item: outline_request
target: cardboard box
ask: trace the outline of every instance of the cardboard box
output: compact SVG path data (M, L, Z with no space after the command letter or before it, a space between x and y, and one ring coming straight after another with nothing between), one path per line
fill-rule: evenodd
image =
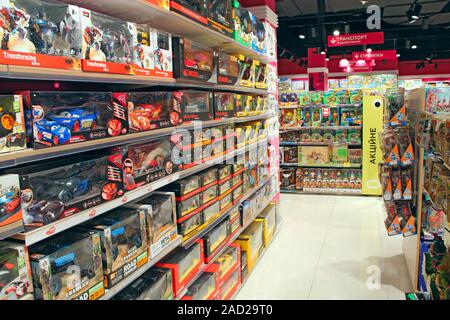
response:
M208 24L210 28L228 36L232 38L233 32L232 7L232 0L207 0L208 14Z
M264 247L268 247L273 238L274 235L277 227L277 222L276 217L278 208L276 204L269 204L263 212L259 215L255 221L262 222L263 224L263 237Z
M24 227L22 217L22 209L21 204L19 176L14 174L8 174L0 176L0 193L1 197L0 218L0 239L3 239L18 233L24 231Z
M230 55L226 53L219 51L217 61L218 71L217 82L218 84L233 85L239 85L240 65L238 61L239 60L238 56L234 55Z
M26 138L24 110L23 107L22 96L18 95L7 95L1 96L0 94L0 119L1 117L0 126L0 153L6 153L24 150L26 147Z
M208 11L207 0L170 0L170 6L171 10L176 12L193 20L198 23L205 25L209 24L208 23Z

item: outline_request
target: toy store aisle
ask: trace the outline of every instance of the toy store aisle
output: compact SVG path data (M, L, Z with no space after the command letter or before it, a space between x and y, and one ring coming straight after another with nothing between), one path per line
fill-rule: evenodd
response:
M382 299L404 299L404 292L409 292L411 288L402 251L402 237L388 238L383 223L382 202L380 198L360 197L348 197L309 195L283 195L280 209L283 220L281 231L252 273L236 299L262 300L267 299L273 300L282 299L292 300L299 299Z

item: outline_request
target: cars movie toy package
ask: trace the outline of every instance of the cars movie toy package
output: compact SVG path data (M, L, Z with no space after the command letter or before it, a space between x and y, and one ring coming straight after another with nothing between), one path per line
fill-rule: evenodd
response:
M36 300L98 300L104 293L102 259L102 251L100 243L100 235L96 232L80 232L68 231L63 234L50 238L45 241L30 247L30 257L35 296Z
M174 151L175 145L168 139L162 139L156 141L128 146L128 150L123 159L123 166L124 184L127 191L135 189L139 187L161 179L178 171L181 165L182 159L175 156L176 152Z
M230 55L226 53L219 51L218 55L218 59L217 66L218 70L217 83L221 84L234 85L238 85L238 80L240 72L240 65L238 61L238 57L234 55Z
M23 244L13 242L3 241L0 244L0 300L27 300L32 298L33 288L31 273L27 249Z
M129 24L133 38L133 51L134 55L133 62L133 74L137 75L167 78L173 78L172 48L172 38L170 34L154 29L147 27L149 26L134 24Z
M190 90L188 91L179 91L174 93L175 98L177 101L176 103L181 103L181 114L183 122L188 122L196 120L203 120L205 121L213 119L213 93L200 91L194 91Z
M207 17L208 15L207 0L170 0L170 6L171 10L183 15L199 23L206 25L209 23Z
M132 28L131 24L127 22L89 10L81 8L80 11L83 44L82 42L82 71L121 74L131 74L133 70L132 66L134 54Z
M174 73L174 78L178 78L190 80L196 80L204 82L210 82L217 83L217 69L215 64L216 58L216 52L212 49L198 43L185 38L177 37L173 37L173 51Z
M233 33L232 8L232 0L208 0L208 25L213 29L217 31L230 37L232 37Z
M181 105L174 100L171 92L134 92L128 94L127 107L128 105L128 116L130 133L146 131L174 126L181 124Z
M235 109L235 94L231 93L223 93L215 92L214 95L214 118L216 119L229 118L235 117L236 114Z
M22 150L26 148L26 144L25 121L22 100L22 96L18 95L6 95L4 96L0 95L0 153L7 153Z
M238 42L244 45L244 46L251 47L252 37L252 14L246 9L240 6L239 1L233 0L233 9L232 14L234 27L233 34L233 38Z
M122 182L121 163L121 152L114 153L108 156L100 156L91 154L51 161L11 169L8 171L19 175L24 226L28 229L38 228L95 207L105 202L113 200L124 194Z
M0 64L5 64L35 67L64 69L81 70L80 62L82 42L80 18L80 8L53 0L1 0L0 5L0 36L1 40L0 55Z
M32 148L40 148L81 142L128 134L128 122L126 104L126 94L120 94L85 92L22 92L27 124L27 140Z
M22 218L22 212L20 194L20 187L18 175L11 174L7 175L2 175L0 178L0 240L23 231L24 230Z
M123 290L113 297L113 300L173 300L173 294L172 275L170 270L166 270L154 267L146 272Z
M146 218L147 213L145 209L120 208L99 217L86 223L82 227L99 233L101 240L104 281L106 288L111 288L142 266L148 261Z

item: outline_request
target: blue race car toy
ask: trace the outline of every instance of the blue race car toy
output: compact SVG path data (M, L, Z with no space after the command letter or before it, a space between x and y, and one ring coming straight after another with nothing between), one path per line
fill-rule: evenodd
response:
M75 108L73 109L69 109L61 111L58 115L52 116L52 119L59 124L64 126L68 128L73 132L77 132L81 130L95 130L97 126L97 115L84 109Z
M70 130L66 127L62 126L55 121L51 121L45 119L35 122L35 128L37 131L37 139L40 141L46 141L52 143L53 145L57 145L64 144L70 141L71 135Z

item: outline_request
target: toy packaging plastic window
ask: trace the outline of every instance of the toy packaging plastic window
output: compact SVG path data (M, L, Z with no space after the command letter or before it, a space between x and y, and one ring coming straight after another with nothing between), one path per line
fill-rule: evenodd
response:
M227 238L229 234L229 220L227 219L220 224L209 232L204 238L205 258L209 259L214 253L223 243Z
M246 9L241 7L238 1L233 1L233 20L234 28L233 37L235 40L248 47L251 47L252 39L252 14Z
M220 84L237 85L240 72L240 65L238 61L238 57L234 55L230 55L223 52L218 52L218 75L217 82Z
M0 221L0 239L3 239L23 231L24 229L22 218L22 211L20 195L20 191L19 176L17 175L10 174L0 176L0 192L1 198Z
M189 238L198 231L198 229L202 226L204 222L203 221L202 215L200 212L191 216L186 219L183 219L183 221L178 223L178 227L180 234L184 237L182 238L187 239Z
M179 13L195 21L205 25L209 22L207 18L208 14L207 0L170 0L170 6L171 10Z
M208 6L208 23L211 28L221 33L231 37L233 32L232 13L232 0L208 0L207 4Z
M22 150L26 148L25 120L22 100L22 96L18 95L10 95L6 96L0 96L0 153L7 153Z
M192 300L197 301L210 299L213 294L217 289L217 283L216 274L212 273L203 273L188 289L188 291L183 300Z
M204 224L207 224L211 222L220 212L220 203L221 202L217 201L215 202L203 210L203 218Z
M214 115L215 119L219 119L223 118L234 117L235 115L235 95L232 93L214 93Z
M233 290L240 282L240 274L239 270L236 270L230 277L223 285L221 288L221 294L224 299L229 298L231 298L229 296L233 291Z

